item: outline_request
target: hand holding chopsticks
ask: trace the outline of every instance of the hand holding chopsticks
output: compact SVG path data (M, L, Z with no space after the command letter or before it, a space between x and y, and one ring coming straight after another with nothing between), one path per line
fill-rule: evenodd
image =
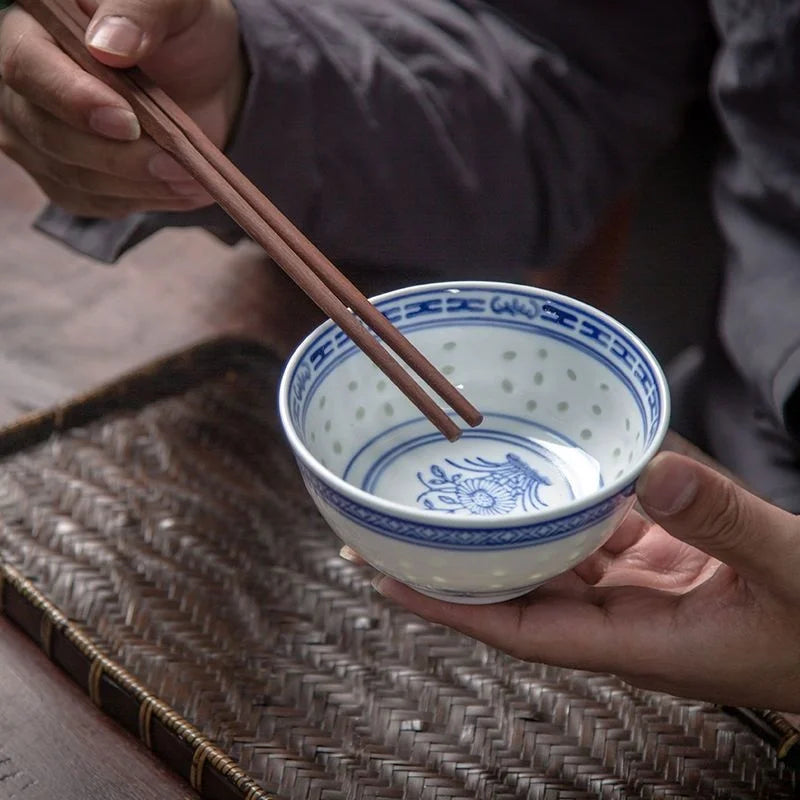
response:
M110 86L130 103L144 130L166 151L184 166L251 238L262 246L271 257L297 284L374 362L451 442L460 436L460 429L376 338L383 341L471 426L481 423L482 416L458 391L334 266L215 146L202 131L168 96L137 70L114 71L95 60L83 44L88 17L70 0L19 0L19 4L44 27L75 62Z

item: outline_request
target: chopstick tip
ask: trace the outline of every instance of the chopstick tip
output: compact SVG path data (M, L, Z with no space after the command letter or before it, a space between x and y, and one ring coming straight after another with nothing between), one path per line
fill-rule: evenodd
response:
M453 443L459 440L463 434L462 430L454 426L454 428L446 431L442 431L445 436L449 442Z

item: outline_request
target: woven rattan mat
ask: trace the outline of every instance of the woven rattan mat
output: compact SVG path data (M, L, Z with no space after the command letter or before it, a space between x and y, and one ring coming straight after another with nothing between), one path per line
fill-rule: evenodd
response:
M0 556L5 564L4 609L111 714L141 737L208 797L262 797L261 790L297 800L367 800L373 798L572 800L595 798L780 798L796 796L791 771L777 762L774 752L738 720L709 705L633 689L617 678L522 663L403 611L371 592L371 572L338 559L338 544L309 502L275 415L280 362L256 346L219 342L166 361L51 414L16 425L0 441L8 455L0 465Z

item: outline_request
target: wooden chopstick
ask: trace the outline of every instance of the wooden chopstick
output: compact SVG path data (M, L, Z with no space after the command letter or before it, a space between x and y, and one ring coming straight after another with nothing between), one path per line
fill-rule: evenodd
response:
M85 47L84 36L89 19L75 4L64 5L57 0L18 0L19 4L49 32L69 56L88 72L108 84L130 103L144 130L192 174L217 202L270 256L287 274L355 343L451 442L461 435L460 429L369 331L365 324L388 345L471 427L480 424L483 416L369 301L236 167L206 136L200 128L160 89L137 69L114 70L98 62Z

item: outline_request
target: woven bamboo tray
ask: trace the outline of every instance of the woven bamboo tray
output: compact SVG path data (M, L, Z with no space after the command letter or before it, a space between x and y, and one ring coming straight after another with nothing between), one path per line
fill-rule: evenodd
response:
M281 797L293 800L626 800L633 798L787 798L799 796L795 777L771 747L783 734L765 724L766 741L734 716L702 703L634 689L615 677L522 663L446 629L426 623L376 596L370 589L371 572L338 559L338 544L309 501L283 437L275 410L280 361L256 344L223 339L175 356L55 411L29 418L0 434L0 605L109 714L140 738L205 797L221 800Z

